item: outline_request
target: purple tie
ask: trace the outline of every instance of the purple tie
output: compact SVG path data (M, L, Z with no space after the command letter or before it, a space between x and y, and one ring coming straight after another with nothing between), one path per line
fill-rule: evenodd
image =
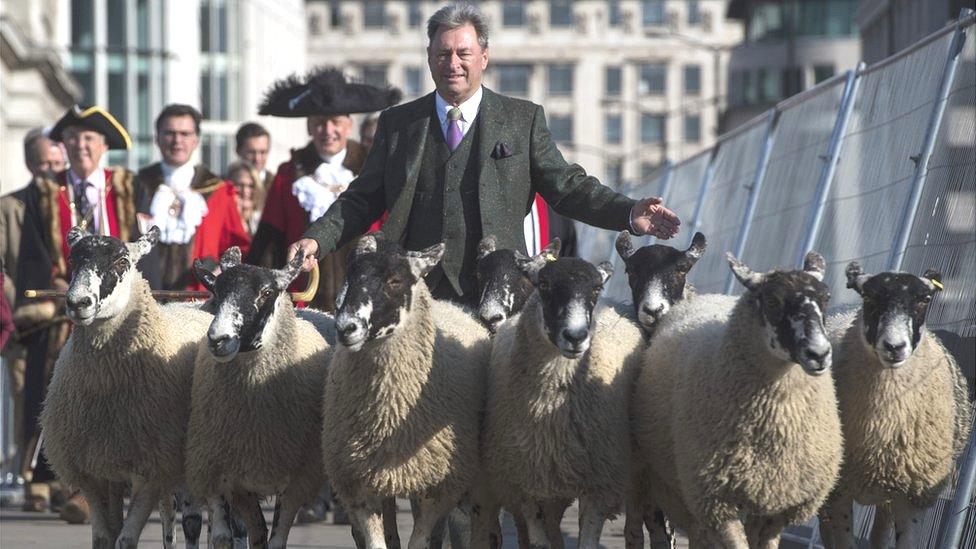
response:
M459 120L461 117L461 112L459 108L454 107L446 114L449 122L446 139L448 146L452 152L455 150L460 143L463 137L460 129Z

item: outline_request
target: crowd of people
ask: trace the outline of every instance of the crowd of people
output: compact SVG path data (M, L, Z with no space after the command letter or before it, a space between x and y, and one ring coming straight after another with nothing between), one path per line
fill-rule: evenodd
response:
M346 257L355 237L382 227L387 236L413 251L444 241L445 258L426 279L435 297L470 304L474 301L474 262L480 237L493 233L501 246L537 254L555 236L561 238L563 254L575 254L574 224L555 212L601 228L669 238L677 232L678 218L655 198L631 199L606 187L579 166L567 163L552 141L541 106L502 96L482 86L482 75L488 64L488 33L483 15L473 5L454 3L438 11L428 22L428 63L437 91L399 107L400 91L348 81L340 69L322 69L280 81L269 90L258 115L305 118L309 142L292 149L290 159L272 172L267 165L272 135L258 123L244 123L236 134L237 159L221 171L191 162L200 141L201 112L189 105L169 104L156 117L155 136L160 160L135 172L103 163L107 151L129 149L132 141L122 124L103 107L74 105L48 130L33 130L24 140L24 158L32 177L29 185L0 199L0 243L3 277L3 351L13 391L18 459L27 482L25 509L39 511L58 506L68 522L88 521L88 506L79 495L51 493L57 482L44 460L37 419L55 360L71 329L58 300L26 299L24 289L66 290L71 278L67 232L73 227L130 242L156 225L160 230L159 243L137 265L155 290L202 289L191 272L196 259L216 270L221 252L238 245L248 263L277 268L302 250L307 271L317 262L322 276L312 306L331 312L344 278ZM353 140L353 113L382 113L366 117L360 128L360 141Z

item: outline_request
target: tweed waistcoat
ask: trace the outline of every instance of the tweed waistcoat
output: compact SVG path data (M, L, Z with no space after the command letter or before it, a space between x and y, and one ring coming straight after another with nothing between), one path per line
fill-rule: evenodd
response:
M450 152L438 120L435 114L431 117L410 216L404 236L404 247L410 250L418 250L445 241L446 249L440 266L426 278L433 289L444 274L460 294L467 294L474 291L474 257L482 233L479 203L477 148L479 117L474 121L455 151Z

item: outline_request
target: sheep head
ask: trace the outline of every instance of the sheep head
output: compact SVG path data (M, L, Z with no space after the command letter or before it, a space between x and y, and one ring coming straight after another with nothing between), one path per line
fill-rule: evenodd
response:
M66 296L66 314L76 324L89 325L98 319L107 319L120 314L127 306L131 292L132 277L136 275L135 265L152 247L158 239L159 229L155 226L133 243L126 244L114 237L90 235L79 227L73 227L66 237L70 248L69 259L72 276Z
M520 311L534 288L531 281L520 267L520 263L529 260L523 253L509 249L496 249L495 236L485 236L479 245L476 272L477 291L480 298L478 309L479 318L492 334L496 332L501 323ZM559 251L559 240L555 239L543 250L553 257L557 256Z
M811 251L807 256L802 270L776 270L765 273L756 272L728 253L727 258L734 275L748 290L745 297L759 316L764 327L763 336L766 347L774 357L799 364L810 375L819 375L828 371L832 361L831 347L827 338L824 323L824 313L830 296L827 286L822 281L825 263L821 255Z
M337 298L336 326L339 344L356 353L370 341L390 336L403 326L412 307L416 287L424 283L423 277L437 265L443 256L445 245L441 243L419 251L404 251L396 244L386 240L380 232L361 237L348 261L345 282Z
M555 346L565 358L579 359L589 349L592 333L593 314L597 301L613 271L610 262L605 262L595 265L578 258L552 258L545 252L522 261L522 268L533 282L538 292L538 303L541 308L542 329L551 344Z
M683 251L666 245L656 244L635 249L630 234L625 231L619 234L616 240L616 248L625 265L634 305L639 323L646 332L652 331L653 327L670 309L673 304L683 298L685 293L687 275L691 269L702 256L707 245L705 237L700 231L695 234L689 247Z
M291 308L288 287L300 271L303 255L299 254L282 269L269 269L241 263L240 250L234 247L227 250L220 259L221 271L218 276L207 269L199 259L194 262L194 270L197 277L213 295L206 307L215 315L207 334L208 347L214 359L220 362L229 362L241 352L250 352L273 344L282 307Z
M903 366L918 346L929 307L934 296L943 289L941 273L931 268L921 277L907 273L887 272L871 275L865 274L857 262L850 262L846 271L849 286L862 296L861 334L862 340L875 354L883 365L893 368Z

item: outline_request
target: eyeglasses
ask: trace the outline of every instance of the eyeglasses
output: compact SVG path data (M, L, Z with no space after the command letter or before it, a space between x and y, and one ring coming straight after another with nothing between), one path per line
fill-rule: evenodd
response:
M161 133L162 138L169 140L174 140L178 137L187 140L193 137L196 137L196 132L190 131L184 131L166 130Z

